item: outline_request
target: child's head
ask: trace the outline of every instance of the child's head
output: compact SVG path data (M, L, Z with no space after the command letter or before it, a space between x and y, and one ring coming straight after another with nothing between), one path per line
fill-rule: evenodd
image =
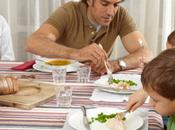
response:
M175 114L175 48L173 49L168 49L159 54L159 55L146 65L143 71L141 76L141 80L143 85L144 90L147 92L150 97L150 105L158 112L162 115L171 115Z
M175 48L175 31L174 31L168 36L167 41L167 45L166 43L167 49L174 48Z

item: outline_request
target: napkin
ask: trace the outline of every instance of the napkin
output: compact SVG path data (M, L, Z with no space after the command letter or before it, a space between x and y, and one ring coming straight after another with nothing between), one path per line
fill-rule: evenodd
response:
M114 102L123 102L128 101L130 94L121 94L113 93L102 91L98 89L94 89L94 90L91 97L90 96L90 100L95 101L99 101ZM145 103L148 103L149 101L149 96L145 101Z
M119 102L128 101L128 99L129 95L119 94L112 93L101 91L97 89L96 88L93 92L91 97L90 98L91 100L96 101L100 101L115 102Z
M28 69L32 68L35 63L35 60L29 60L31 61L27 61L22 64L16 66L11 68L13 70L17 70L24 71Z

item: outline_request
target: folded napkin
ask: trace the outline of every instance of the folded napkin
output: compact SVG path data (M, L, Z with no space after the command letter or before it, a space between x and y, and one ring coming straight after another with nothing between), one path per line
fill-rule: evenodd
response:
M123 102L128 101L128 99L130 95L131 94L126 95L128 94L120 94L114 93L106 92L96 89L94 89L94 90L91 97L90 96L90 100L95 101L99 101L114 102ZM145 102L146 103L150 102L149 101L149 97L148 97Z
M106 92L96 89L93 91L91 98L90 96L90 98L91 100L96 101L100 101L115 102L121 102L128 101L128 99L129 95L119 94L112 93Z
M27 61L22 64L16 66L11 68L13 70L17 70L24 71L28 69L32 68L35 63L35 60L29 60L31 61Z

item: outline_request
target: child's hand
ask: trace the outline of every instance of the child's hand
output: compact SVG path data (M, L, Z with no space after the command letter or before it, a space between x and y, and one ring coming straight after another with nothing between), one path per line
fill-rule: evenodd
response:
M126 108L127 110L132 112L133 111L134 111L143 104L148 96L146 92L142 89L138 91L133 94L129 97L128 103Z
M145 57L140 57L138 58L139 66L140 68L144 68L144 67L148 62L148 60L147 62Z

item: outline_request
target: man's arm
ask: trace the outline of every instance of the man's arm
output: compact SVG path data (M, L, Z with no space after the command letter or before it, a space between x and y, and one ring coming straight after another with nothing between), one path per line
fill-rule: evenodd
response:
M126 67L128 67L125 69L130 69L139 67L139 58L144 57L146 61L150 61L152 57L152 54L149 48L147 43L141 33L137 31L130 33L127 35L121 38L121 40L125 48L129 53L129 54L123 57L122 60L126 63ZM120 67L119 66L118 60L114 61L112 61L112 65L114 69L114 71L119 71Z
M150 61L152 57L152 54L149 48L147 43L141 33L137 31L130 33L127 35L121 38L121 40L125 48L129 53L129 54L121 58L126 64L126 69L129 69L136 68L140 67L139 63L140 65L139 59L143 57L145 61ZM113 72L121 71L121 67L119 65L119 61L118 59L116 60L109 61L110 63L110 65L113 70ZM107 71L102 63L101 67L94 69L99 73L103 74ZM141 40L142 42L142 43L140 42Z
M59 39L60 35L58 30L56 28L49 24L43 24L39 29L30 36L27 40L27 45L26 50L30 52L41 56L53 58L68 58L77 60L81 62L83 62L87 61L97 65L101 64L106 57L105 56L105 51L103 50L96 44L95 43L81 49L78 49L67 47L58 43L56 43L56 40Z
M46 57L63 57L67 58L69 57L69 53L72 53L70 52L75 50L73 48L69 48L55 43L57 38L59 38L59 33L52 25L48 24L43 24L39 29L30 36L27 40L27 45L26 50L32 53Z

